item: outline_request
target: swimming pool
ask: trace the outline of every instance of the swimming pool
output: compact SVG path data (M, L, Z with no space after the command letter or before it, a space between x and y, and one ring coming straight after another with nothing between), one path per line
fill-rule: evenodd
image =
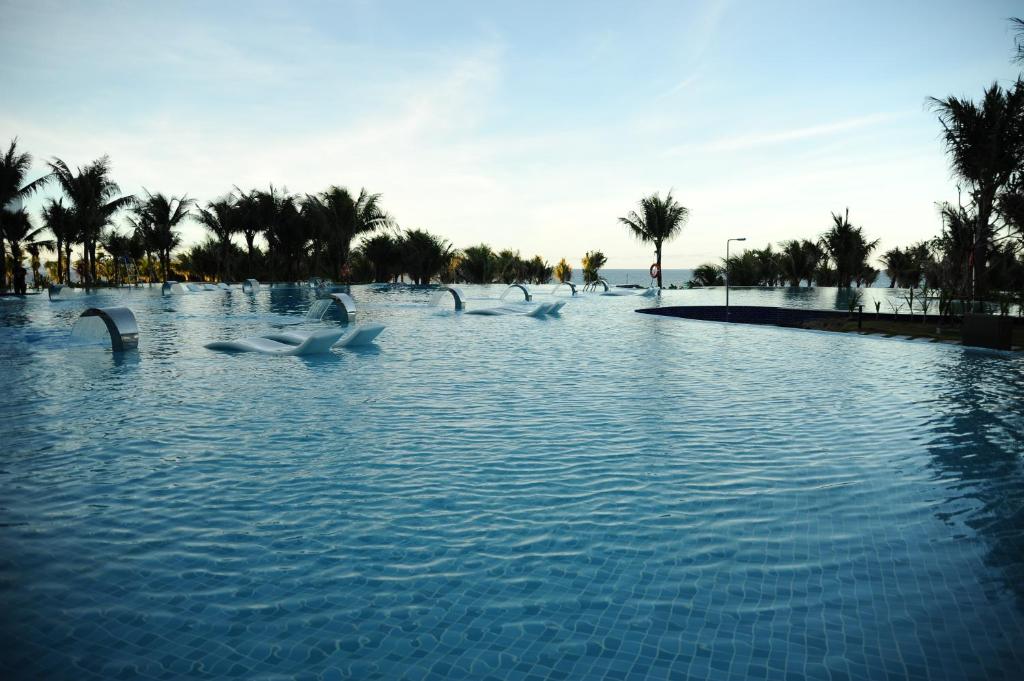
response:
M375 348L312 357L225 356L201 346L299 320L313 299L309 290L269 289L160 297L158 288L48 302L45 296L0 302L2 454L0 458L0 596L1 674L6 678L241 678L472 679L1021 678L1024 668L1024 361L995 353L888 339L657 318L632 312L653 302L638 298L588 297L571 301L558 318L468 316L428 306L430 291L354 288L360 319L387 324ZM67 331L86 305L126 304L135 311L141 332L138 352L67 347ZM662 304L706 304L721 291L667 291ZM472 305L494 304L504 287L464 287ZM778 304L775 292L735 291L736 304Z

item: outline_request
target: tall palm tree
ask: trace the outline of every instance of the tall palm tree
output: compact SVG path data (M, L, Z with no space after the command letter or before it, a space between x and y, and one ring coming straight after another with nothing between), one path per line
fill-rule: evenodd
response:
M153 261L153 252L158 250L151 217L141 207L137 206L133 214L128 217L128 222L133 226L132 239L139 247L145 257L145 271L148 282L151 286L156 273Z
M554 277L560 282L565 283L571 281L572 275L572 268L564 257L556 265L554 269Z
M1010 19L1011 24L1013 25L1017 32L1015 37L1016 53L1014 61L1018 63L1024 64L1024 19L1015 17Z
M493 282L496 274L497 260L496 256L492 249L486 244L481 244L464 249L463 256L460 266L460 278L469 283L488 284Z
M911 280L912 276L912 266L910 254L898 247L894 247L883 254L879 259L885 267L885 271L890 280L890 288L898 287L903 288L907 287L907 282Z
M967 208L946 203L939 205L943 226L942 233L932 243L939 256L938 270L943 289L947 289L961 299L969 298L972 290L972 261L974 257L978 224L976 216Z
M308 211L304 213L300 212L296 197L271 186L268 192L256 192L257 204L260 222L264 225L264 237L267 242L272 270L275 278L293 280L297 278L308 253L315 227Z
M363 240L360 250L363 256L370 265L372 280L376 282L387 282L392 280L400 273L402 266L400 244L395 237L387 233L382 233Z
M585 284L596 283L600 277L599 270L606 264L607 260L606 256L600 251L588 251L584 256L582 260L583 276Z
M21 265L24 251L35 252L33 272L38 280L38 248L52 248L52 242L42 238L45 228L33 226L28 212L22 207L15 211L5 211L4 224L4 230L7 242L10 247L12 259L16 267Z
M984 93L980 102L951 96L944 99L931 98L932 108L937 114L943 129L943 136L955 175L965 182L974 206L974 216L977 221L973 251L973 293L975 297L985 295L988 291L986 266L993 235L992 219L998 197L1009 184L1024 162L1024 82L1019 78L1012 87L1005 89L995 82Z
M100 244L107 253L111 256L113 283L118 286L122 283L121 274L123 268L127 277L128 272L127 265L131 258L131 236L122 234L115 229L109 229L103 233L100 239Z
M250 277L254 275L253 258L255 250L255 238L266 231L268 227L265 223L258 190L253 190L247 193L235 188L238 193L234 204L239 217L240 230L245 240L247 248L247 269L246 276Z
M380 194L369 194L364 187L356 198L345 187L332 186L325 191L315 196L307 195L304 207L314 218L327 253L331 277L338 276L348 259L352 241L355 237L375 230L388 224L388 217L380 205Z
M655 261L658 267L657 286L662 287L662 275L661 268L663 243L670 240L679 234L688 220L689 210L677 202L670 191L663 200L657 193L643 198L639 203L640 212L632 211L625 217L619 218L641 242L653 244L655 249Z
M22 202L29 198L49 180L51 176L47 175L26 183L26 177L33 161L29 153L17 153L17 137L11 141L7 150L0 158L0 290L6 290L7 274L6 265L7 255L5 243L6 223L8 219L14 219L11 213L17 210Z
M207 203L206 208L199 208L196 215L198 222L212 233L217 242L218 263L216 277L222 281L231 279L230 266L231 239L234 234L241 232L239 221L239 213L230 198L225 198Z
M72 245L76 239L74 216L71 214L71 210L65 206L62 199L48 199L42 210L42 217L45 228L54 236L56 257L55 283L63 283L67 274L67 283L70 284L70 273L71 267L69 255L65 256L64 249L69 253Z
M852 281L868 268L867 259L879 243L878 239L868 242L864 236L862 228L853 226L849 220L849 209L847 208L844 214L832 213L833 224L830 230L821 236L820 242L822 249L835 266L836 278L836 285L843 288L850 288Z
M133 195L121 196L120 187L110 179L110 157L104 156L84 167L80 167L73 171L63 160L56 158L48 164L53 175L69 202L74 220L76 237L82 241L87 287L96 277L96 244L104 228L120 210L133 206L137 202Z
M820 258L820 251L812 241L793 239L780 243L782 250L779 254L778 262L780 278L788 282L790 286L798 287L803 279L807 281L810 287Z
M171 263L171 253L181 242L180 234L177 230L178 225L189 216L194 200L187 197L166 196L161 193L153 194L145 190L146 198L140 206L141 219L147 223L151 230L151 238L160 262L163 279L167 280Z
M440 274L447 269L455 253L450 243L442 238L425 231L417 229L405 231L400 243L404 268L416 285L426 285L430 283L431 278Z
M528 265L521 257L519 252L508 249L503 249L495 255L495 273L498 280L506 284L511 284L515 282L524 282L528 277Z
M697 286L719 286L724 285L723 268L711 263L706 263L700 265L694 269L691 279L689 283L690 287Z

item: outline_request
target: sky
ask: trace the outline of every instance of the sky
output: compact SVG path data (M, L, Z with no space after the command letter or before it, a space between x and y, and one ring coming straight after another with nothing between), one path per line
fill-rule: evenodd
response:
M61 2L0 0L0 145L13 138L35 158L33 177L55 156L76 167L109 153L115 179L126 193L160 192L211 201L234 188L281 186L295 193L314 193L335 185L375 192L402 228L427 228L461 247L482 243L573 263L595 248L608 255L608 268L646 268L653 255L618 223L646 194L670 192L691 214L680 236L664 248L665 268L688 268L723 257L726 238L744 236L755 248L790 238L815 238L830 226L830 213L850 209L850 219L885 249L933 237L941 227L935 203L958 196L928 96L979 96L988 84L1015 80L1014 33L1006 18L1024 15L1024 5L1000 0L895 2L710 0L659 2L289 2ZM182 229L186 244L204 238L197 224ZM50 189L28 205L37 211Z

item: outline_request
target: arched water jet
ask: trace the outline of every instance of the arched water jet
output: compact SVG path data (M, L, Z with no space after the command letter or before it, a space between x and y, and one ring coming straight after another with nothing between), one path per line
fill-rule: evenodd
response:
M195 284L184 283L175 281L165 281L161 288L161 293L164 296L188 294L196 291Z
M574 297L577 295L577 288L575 284L571 282L561 282L553 289L551 295L553 296L558 295L558 292L564 287L570 289L571 293L570 295Z
M75 288L63 285L56 284L48 286L48 297L50 301L65 299L67 295L71 294L88 293L88 290Z
M519 290L523 293L525 302L529 302L532 301L532 295L528 288L523 284L518 282L512 284L504 291L500 297L500 300L504 301L509 292L515 289Z
M342 322L347 323L353 319L356 313L356 305L351 296L345 293L329 293L321 296L313 303L306 315L307 319L319 320L323 319L328 310L333 308L339 312Z
M255 279L250 278L245 280L242 286L243 293L254 293L258 291L260 287L260 283Z
M135 317L131 310L126 307L112 307L108 308L88 308L80 317L73 326L71 334L73 339L82 342L91 342L102 341L105 337L109 337L112 351L118 352L137 348L139 331Z
M431 297L431 304L438 307L443 300L450 296L454 301L455 311L462 311L466 309L466 305L465 298L460 288L449 286L443 286Z

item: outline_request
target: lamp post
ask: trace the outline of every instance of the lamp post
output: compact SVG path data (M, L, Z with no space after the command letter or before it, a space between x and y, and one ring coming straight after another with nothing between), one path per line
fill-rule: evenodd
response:
M738 238L731 238L727 239L726 259L725 266L725 277L726 299L726 318L728 321L729 315L729 272L730 268L729 253L729 244L733 241L742 242L746 240L745 236Z

